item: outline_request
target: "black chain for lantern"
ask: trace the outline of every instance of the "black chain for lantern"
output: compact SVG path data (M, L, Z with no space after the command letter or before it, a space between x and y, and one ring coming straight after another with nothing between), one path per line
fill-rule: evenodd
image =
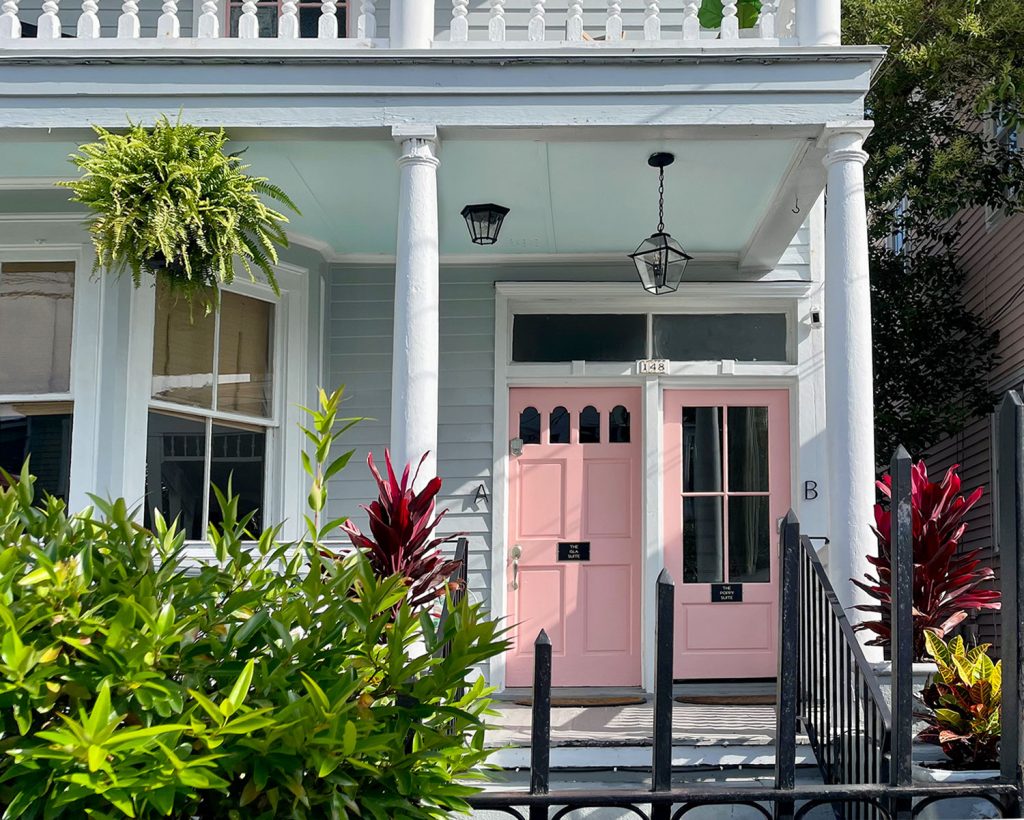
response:
M664 232L664 165L659 168L659 221L657 229L659 233Z

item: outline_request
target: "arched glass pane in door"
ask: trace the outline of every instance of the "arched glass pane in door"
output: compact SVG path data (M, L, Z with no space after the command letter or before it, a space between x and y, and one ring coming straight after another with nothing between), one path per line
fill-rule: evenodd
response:
M600 443L600 415L598 411L594 406L588 405L582 411L580 415L579 440L580 444L596 443Z
M630 414L623 405L617 405L611 411L609 417L609 442L614 443L630 443Z
M549 439L549 444L570 444L570 416L567 410L564 406L557 406L550 412Z
M524 445L529 444L540 444L540 412L535 408L531 406L526 408L520 413L519 428L519 437L522 441Z

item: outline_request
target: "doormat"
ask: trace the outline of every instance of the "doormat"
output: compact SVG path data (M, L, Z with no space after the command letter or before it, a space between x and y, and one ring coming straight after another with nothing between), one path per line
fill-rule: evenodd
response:
M558 696L551 699L551 708L592 707L619 707L645 704L648 700L641 696L582 696L578 697L568 696ZM533 698L514 699L515 705L528 706L533 706Z
M687 695L677 696L674 701L685 704L727 706L776 706L776 696L772 694L764 694L762 695Z

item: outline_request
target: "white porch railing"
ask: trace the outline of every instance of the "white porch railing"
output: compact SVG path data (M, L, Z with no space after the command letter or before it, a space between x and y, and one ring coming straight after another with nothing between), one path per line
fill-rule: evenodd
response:
M266 0L0 0L0 49L133 49L186 48L199 50L272 49L323 51L358 48L466 48L489 49L545 47L628 49L651 47L759 47L779 45L830 45L838 43L838 0L763 0L759 15L742 27L737 0L313 0L278 0L272 4ZM705 27L707 2L721 3L720 22L715 8L714 27Z

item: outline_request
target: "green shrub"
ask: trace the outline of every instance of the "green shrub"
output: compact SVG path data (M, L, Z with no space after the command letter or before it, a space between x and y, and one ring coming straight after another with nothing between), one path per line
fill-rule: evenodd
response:
M440 634L427 614L410 608L405 578L375 576L366 558L358 551L338 562L323 557L321 541L338 523L320 524L327 477L349 456L329 462L340 392L322 400L310 431L317 453L306 465L314 478L307 538L298 543L279 543L276 528L263 532L254 545L234 498L218 494L225 520L208 534L218 560L197 566L185 560L183 533L157 516L152 533L140 527L123 501L96 503L96 508L70 517L56 498L35 502L28 468L0 494L0 805L3 818L347 818L440 818L465 807L464 798L476 789L464 784L484 764L483 725L491 692L470 668L505 649L500 627L467 601L457 605Z

